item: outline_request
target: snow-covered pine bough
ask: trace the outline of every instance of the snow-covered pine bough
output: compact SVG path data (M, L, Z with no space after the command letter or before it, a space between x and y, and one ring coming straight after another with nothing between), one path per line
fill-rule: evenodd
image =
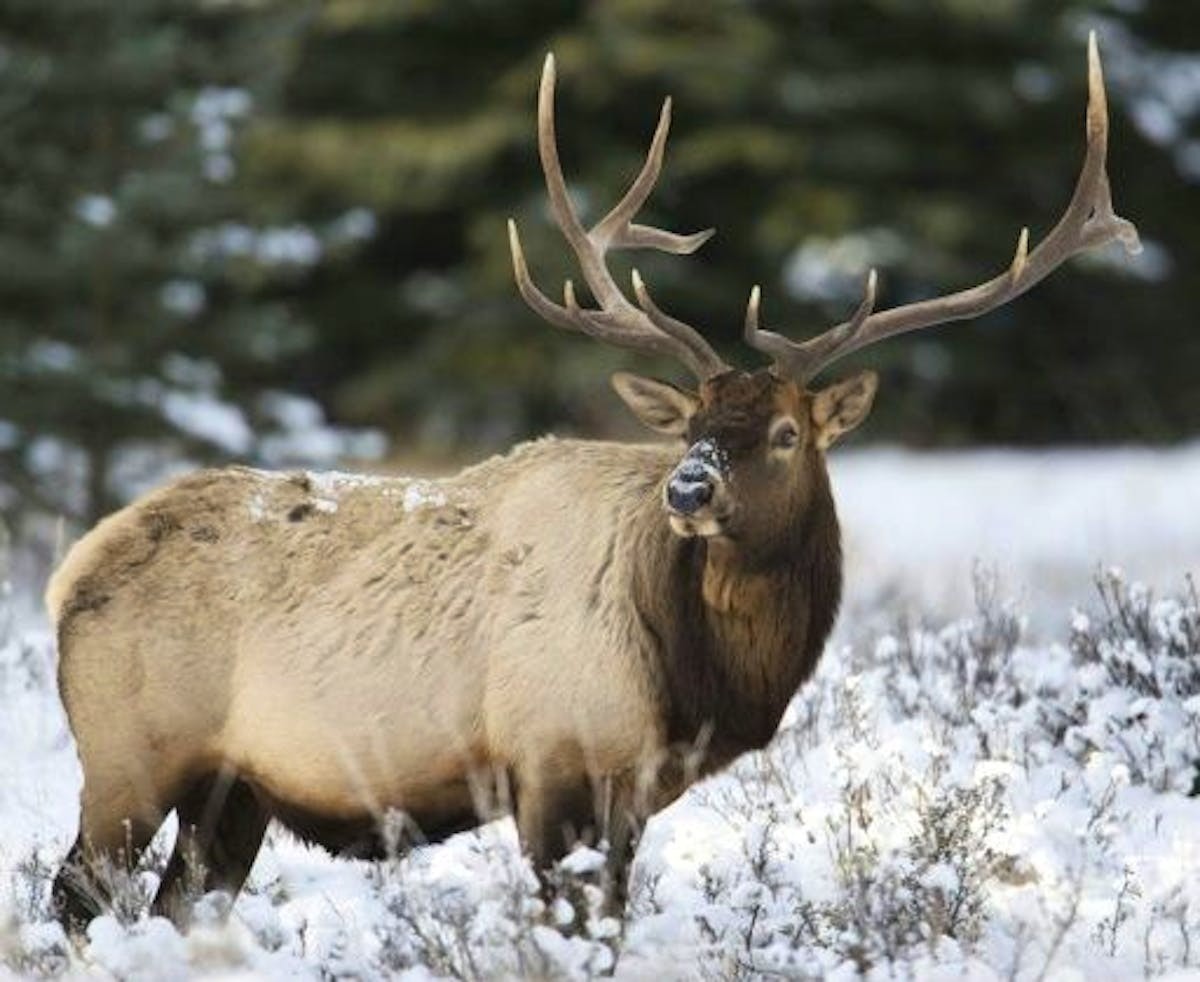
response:
M769 742L790 699L815 668L838 609L841 585L839 529L825 464L826 450L870 410L878 379L868 371L814 391L809 380L837 358L892 335L975 316L1016 298L1077 252L1118 240L1135 249L1136 230L1113 212L1106 169L1107 109L1095 38L1089 40L1086 158L1066 212L1035 249L1022 230L1011 266L981 286L876 313L874 272L852 318L801 344L759 327L759 291L752 291L745 321L746 343L773 359L772 367L746 372L726 365L696 330L656 307L637 272L626 296L605 264L610 249L643 248L690 254L711 234L679 235L633 223L660 172L671 110L665 103L645 164L623 199L588 231L573 210L555 146L553 57L546 58L538 102L538 143L552 210L597 305L583 307L568 281L559 305L532 284L514 224L508 229L518 289L530 306L552 325L619 346L675 358L697 377L695 391L624 373L613 377L615 389L645 426L674 440L660 446L541 439L425 487L404 480L228 469L199 472L155 491L105 520L76 544L50 582L46 599L58 635L60 687L84 773L79 835L53 887L59 916L78 926L106 907L103 863L132 864L173 809L181 830L152 907L182 920L186 885L240 890L272 819L341 855L377 856L399 846L384 817L398 811L430 843L512 810L523 847L542 876L578 839L607 839L606 897L620 911L639 826L698 778Z

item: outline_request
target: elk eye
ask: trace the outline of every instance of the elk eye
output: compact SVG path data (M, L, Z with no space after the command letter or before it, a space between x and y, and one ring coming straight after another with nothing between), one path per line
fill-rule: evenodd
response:
M771 434L770 442L772 447L786 449L795 447L798 441L798 432L796 426L790 421L783 421L776 426Z

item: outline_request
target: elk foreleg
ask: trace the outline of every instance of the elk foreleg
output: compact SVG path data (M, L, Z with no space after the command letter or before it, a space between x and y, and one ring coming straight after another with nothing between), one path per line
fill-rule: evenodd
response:
M603 839L607 844L607 855L599 877L603 892L603 913L623 920L628 896L629 874L642 824L637 796L628 777L597 777L543 769L536 780L519 781L516 802L517 823L522 846L534 866L545 902L551 907L558 899L566 899L575 911L575 927L581 926L588 913L581 882L558 868L559 862L578 844L598 846Z
M578 843L595 842L596 814L592 783L585 774L560 767L544 766L531 773L518 774L516 798L516 821L523 851L528 855L539 881L541 896L551 911L557 899L566 899L574 909L577 924L587 915L580 890L570 888L557 865Z
M550 870L579 843L591 841L595 824L592 790L586 778L567 783L522 783L517 796L517 824L522 845L539 875Z
M631 810L622 808L609 817L606 834L608 849L606 857L603 886L604 896L603 913L624 920L628 899L630 870L636 850L640 831L640 824Z

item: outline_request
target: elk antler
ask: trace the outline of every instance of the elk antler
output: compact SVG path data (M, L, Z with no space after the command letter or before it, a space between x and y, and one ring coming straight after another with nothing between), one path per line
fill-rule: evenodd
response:
M609 248L651 248L675 254L691 254L713 235L711 229L687 236L632 223L634 217L649 195L660 172L670 120L671 99L665 100L644 166L620 202L588 232L583 229L570 200L557 150L554 115L555 62L552 53L546 57L540 84L538 108L538 145L550 202L556 222L575 253L585 279L599 305L599 310L580 307L570 279L564 285L564 304L552 302L530 279L515 221L508 221L509 238L517 286L526 303L545 320L560 328L577 331L611 344L677 358L701 381L729 368L695 329L658 309L636 269L631 276L637 307L622 294L604 260Z
M874 269L869 272L862 302L850 319L801 344L759 327L759 287L753 288L746 312L745 339L750 346L775 358L775 371L805 382L835 360L892 335L981 315L1021 295L1076 253L1114 241L1121 241L1130 255L1140 250L1136 226L1114 213L1106 165L1108 127L1107 101L1094 31L1088 39L1088 101L1086 117L1087 151L1072 198L1060 220L1032 252L1028 250L1028 228L1022 229L1009 269L984 284L945 296L873 314L877 280Z

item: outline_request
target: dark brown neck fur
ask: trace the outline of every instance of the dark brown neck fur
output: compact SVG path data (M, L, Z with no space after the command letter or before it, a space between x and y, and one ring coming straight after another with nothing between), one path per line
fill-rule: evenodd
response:
M736 543L677 538L668 530L656 495L648 501L637 525L644 531L635 551L634 597L645 627L657 641L659 664L655 666L671 744L690 744L707 739L705 770L717 767L746 750L762 747L770 740L789 701L816 666L837 613L841 589L841 548L836 512L827 480L821 479L799 524L784 539L791 544L768 558L741 554Z

